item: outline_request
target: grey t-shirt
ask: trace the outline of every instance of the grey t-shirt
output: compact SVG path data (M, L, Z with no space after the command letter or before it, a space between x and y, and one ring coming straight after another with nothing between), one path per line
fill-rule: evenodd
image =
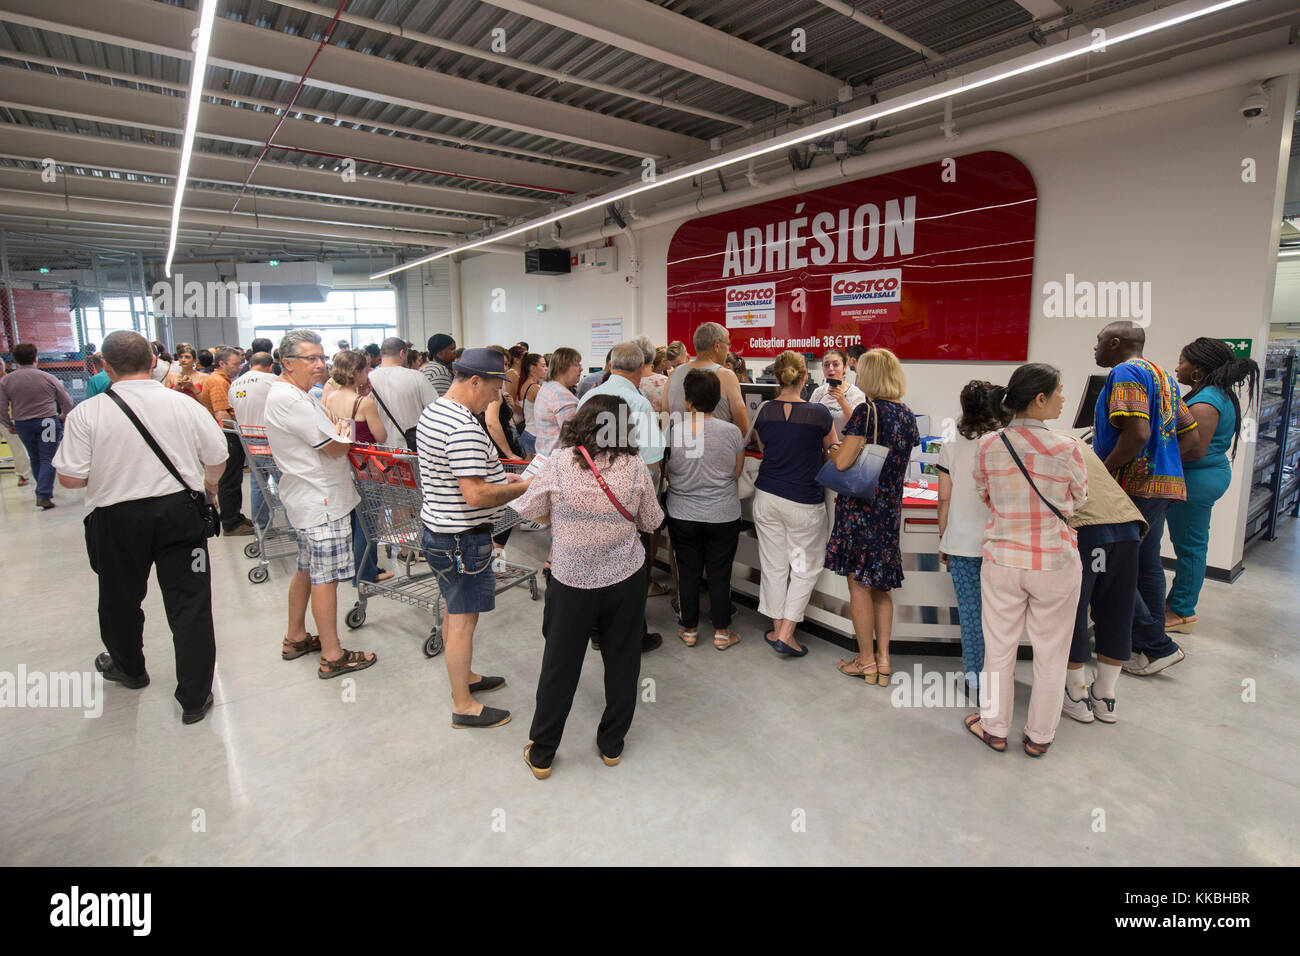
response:
M684 385L685 377L692 367L684 364L675 370L669 380L667 388L667 411L679 418L685 414ZM733 418L728 399L723 394L712 414L715 418L724 422L732 422ZM717 372L722 366L715 363L701 369Z
M744 439L736 425L714 418L704 419L698 434L691 435L689 420L674 422L669 433L669 442L667 511L669 516L678 520L721 523L739 520L741 513L737 482L734 476L736 460L743 447Z

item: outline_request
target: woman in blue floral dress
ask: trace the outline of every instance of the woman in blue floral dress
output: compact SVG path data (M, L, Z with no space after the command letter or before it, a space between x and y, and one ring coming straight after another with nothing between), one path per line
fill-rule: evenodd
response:
M847 577L851 611L860 652L853 661L839 661L840 673L886 687L892 674L889 652L893 613L891 590L903 584L899 539L903 485L912 449L921 442L913 412L900 401L905 391L905 379L901 365L893 352L875 348L858 359L857 383L869 400L857 407L846 425L842 444L834 450L832 459L841 471L851 466L866 443L875 442L890 449L881 472L876 496L869 500L837 495L833 530L828 543L825 569Z

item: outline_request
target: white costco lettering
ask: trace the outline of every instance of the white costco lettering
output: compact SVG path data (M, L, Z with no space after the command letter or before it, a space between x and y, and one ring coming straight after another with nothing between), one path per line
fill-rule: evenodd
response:
M731 328L772 327L775 323L775 303L776 291L774 283L759 283L749 285L726 287L725 292L725 307L726 327Z
M916 216L916 199L915 195L885 201L883 219L879 206L867 202L854 208L841 208L837 212L823 211L811 217L801 216L728 233L724 252L722 278L753 275L839 263L864 263L882 254L886 258L913 254ZM796 206L796 214L804 208L802 202Z
M832 276L831 291L831 308L882 303L896 303L901 301L901 268L868 272L857 272Z

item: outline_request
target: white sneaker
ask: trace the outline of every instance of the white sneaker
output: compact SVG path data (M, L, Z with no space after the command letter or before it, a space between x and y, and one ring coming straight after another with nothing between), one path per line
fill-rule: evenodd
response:
M548 526L544 525L528 520L521 520L518 526L522 531L531 532L547 530Z
M1077 700L1071 697L1068 686L1065 693L1062 709L1064 715L1083 723L1093 722L1094 716L1092 701L1089 694L1085 693L1084 698Z
M1121 666L1125 672L1138 676L1148 676L1156 674L1181 661L1185 658L1185 652L1179 647L1174 653L1158 659L1151 659L1142 653L1135 655L1127 662Z
M1117 717L1115 712L1116 704L1115 698L1103 698L1095 695L1095 681L1089 688L1088 697L1092 712L1096 719L1102 722L1109 723L1117 723Z

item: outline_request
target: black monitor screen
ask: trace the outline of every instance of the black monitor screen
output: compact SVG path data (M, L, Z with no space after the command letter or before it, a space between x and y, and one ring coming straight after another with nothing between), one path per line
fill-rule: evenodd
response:
M1095 407L1107 380L1107 375L1090 375L1075 416L1073 428L1088 428L1094 426Z

